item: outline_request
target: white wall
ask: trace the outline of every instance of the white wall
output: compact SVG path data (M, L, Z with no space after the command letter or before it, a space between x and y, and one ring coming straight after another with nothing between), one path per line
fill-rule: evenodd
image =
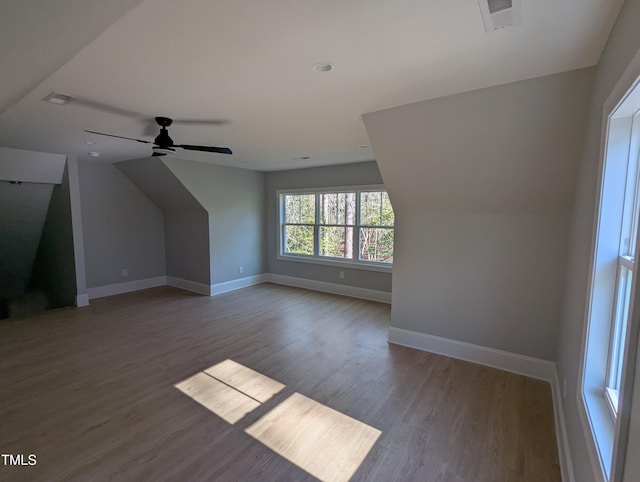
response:
M569 218L585 124L586 108L593 69L584 69L421 102L365 115L364 121L397 217L392 302L392 326L546 359L554 360L562 300Z

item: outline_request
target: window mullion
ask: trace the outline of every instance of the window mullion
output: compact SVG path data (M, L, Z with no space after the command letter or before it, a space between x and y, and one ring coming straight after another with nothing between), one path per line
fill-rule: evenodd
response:
M314 232L314 256L320 256L320 227L319 229L320 221L320 215L321 211L320 204L320 194L315 192L315 222L313 230Z

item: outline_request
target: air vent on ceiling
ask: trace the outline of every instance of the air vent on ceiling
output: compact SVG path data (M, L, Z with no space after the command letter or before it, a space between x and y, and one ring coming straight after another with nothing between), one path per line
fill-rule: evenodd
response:
M522 24L522 15L521 10L522 4L522 0L479 0L480 8L486 32L491 32L511 26Z

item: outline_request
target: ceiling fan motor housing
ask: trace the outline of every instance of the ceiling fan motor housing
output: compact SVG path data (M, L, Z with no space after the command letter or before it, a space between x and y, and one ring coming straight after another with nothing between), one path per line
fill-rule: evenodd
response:
M167 130L166 127L162 127L160 132L158 136L154 139L154 144L161 147L171 147L175 144L169 135Z

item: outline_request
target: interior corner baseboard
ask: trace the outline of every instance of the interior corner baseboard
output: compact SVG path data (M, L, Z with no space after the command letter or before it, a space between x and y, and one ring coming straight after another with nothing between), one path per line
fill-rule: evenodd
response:
M89 298L88 294L77 294L76 299L76 306L78 307L82 307L89 306Z
M202 283L184 279L178 278L171 276L166 276L166 284L170 286L182 289L196 293L204 295L210 295L210 286Z
M460 341L419 332L407 330L391 326L389 330L388 342L451 357L520 374L530 377L543 380L551 383L556 375L555 363L550 361Z
M263 283L267 281L267 276L263 273L258 275L250 276L234 280L213 284L209 288L209 295L213 296L243 288Z
M387 292L345 285L294 277L270 273L266 277L265 281L283 285L309 289L317 291L347 296L357 298L386 303L391 303L391 293Z
M553 381L551 381L551 387L553 403L555 428L561 474L561 480L564 482L575 482L569 442L567 433L562 400L562 391L560 387L558 375L556 370L553 377Z
M167 282L165 276L160 276L156 277L101 286L87 289L87 295L89 300L109 296L131 292L165 285Z
M556 366L554 362L537 358L441 337L424 333L407 330L391 326L389 330L388 341L393 344L400 345L492 367L546 381L550 384L553 403L555 428L562 480L566 482L575 482L562 403L562 395L559 384Z

